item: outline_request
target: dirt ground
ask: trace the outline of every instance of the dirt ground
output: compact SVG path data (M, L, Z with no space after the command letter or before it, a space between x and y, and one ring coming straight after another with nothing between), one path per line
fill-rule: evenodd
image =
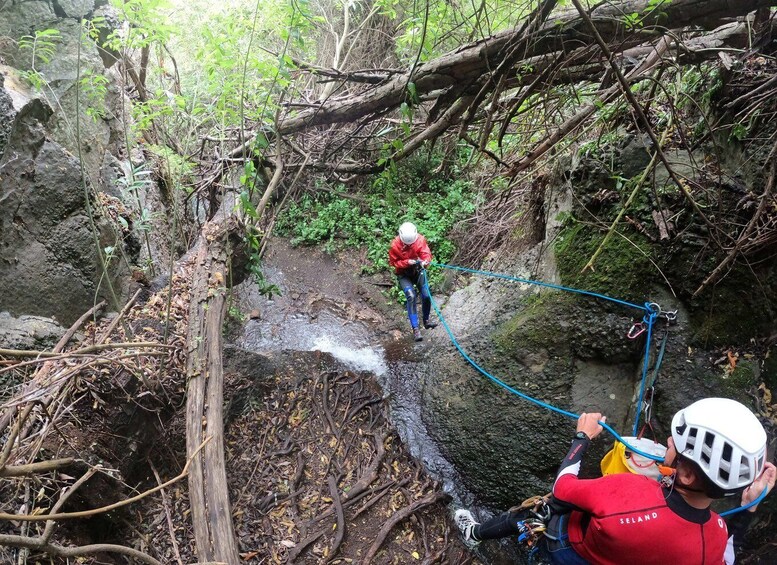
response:
M242 562L251 564L282 563L466 564L480 562L459 540L450 516L447 495L410 455L391 423L387 400L371 373L353 369L326 352L279 348L257 354L231 345L225 347L226 463L232 513ZM184 381L180 351L164 359L138 359L138 367L123 365L118 371L90 370L82 372L70 388L68 413L41 443L44 454L76 456L80 463L74 468L44 481L35 506L53 507L61 488L98 463L103 466L61 509L67 512L98 507L144 492L181 473L186 463L185 444ZM403 309L381 293L394 282L388 273L365 278L357 276L360 258L354 254L340 260L310 249L294 249L282 243L270 249L267 265L281 265L295 282L261 312L253 312L256 319L275 316L281 329L291 317L310 325L333 311L342 320L344 333L354 324L373 338L412 348ZM107 543L133 547L166 564L197 564L185 478L133 504L86 520L67 521L56 529L51 541L62 546ZM145 297L124 319L139 339L150 340L164 331L160 320L167 304L166 291ZM172 342L183 348L187 307L187 276L183 271L174 278ZM1 510L14 512L31 500L30 483L6 480L0 487ZM0 562L73 563L72 558L50 558L37 551L2 550ZM79 558L78 563L101 564L139 562L105 551ZM229 323L230 335L237 341L252 321L247 311ZM43 526L6 523L0 534L41 533ZM92 341L110 321L86 328L84 338ZM144 389L144 375L156 378L163 373L151 392ZM120 323L111 341L126 339Z
M474 556L458 540L444 493L409 454L390 422L387 400L370 373L351 370L327 353L280 348L264 355L230 347L225 352L225 374L229 403L226 427L227 471L234 519L242 558L246 563L362 563L389 564L476 563ZM388 274L358 278L359 256L335 258L315 249L293 247L278 241L267 251L266 268L285 270L283 294L261 304L261 312L252 312L270 333L283 332L292 317L313 325L327 312L335 312L346 328L356 324L373 339L408 341L403 310L380 292L394 282ZM166 503L160 498L144 512L158 518L140 531L154 540L149 545L165 555L164 562L177 563L174 536L182 564L193 562L184 488ZM251 319L231 326L232 337L238 340ZM241 302L241 310L257 306L249 289ZM170 512L173 526L159 518Z

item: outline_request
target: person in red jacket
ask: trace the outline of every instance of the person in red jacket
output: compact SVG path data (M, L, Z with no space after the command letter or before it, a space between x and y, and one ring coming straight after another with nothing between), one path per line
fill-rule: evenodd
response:
M412 329L415 341L422 341L422 337L419 325L416 302L417 292L421 296L423 320L424 327L428 329L434 328L437 324L430 320L431 300L426 283L426 274L424 268L431 263L432 255L426 240L423 235L419 234L415 225L409 222L405 222L400 226L398 234L394 239L389 250L389 265L393 267L397 277L398 285L406 297L407 313Z
M577 433L557 475L549 504L552 515L539 548L553 565L614 565L627 563L631 565L690 564L721 565L734 562L733 545L741 539L756 505L731 517L731 532L722 518L709 508L713 500L741 493L741 505L751 504L766 489L774 487L777 468L766 460L766 434L760 422L745 406L733 400L721 398L708 398L696 402L674 415L665 461L667 474L661 482L642 475L624 473L586 480L577 478L582 458L592 439L601 434L604 417L598 413L583 413L578 420ZM520 532L518 511L509 511L478 525L470 511L461 509L456 512L455 520L469 546L484 540L515 535Z

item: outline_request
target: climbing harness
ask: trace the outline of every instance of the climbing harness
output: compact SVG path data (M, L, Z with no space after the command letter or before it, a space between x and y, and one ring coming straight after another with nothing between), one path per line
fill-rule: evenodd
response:
M535 496L526 500L519 506L513 510L520 512L525 512L525 516L515 522L518 532L517 542L529 548L534 548L546 531L547 524L551 516L551 511L547 502L550 494L543 496Z
M642 311L644 316L635 331L645 328L634 337L646 332L645 352L635 421L632 434L641 440L637 433L641 413L646 413L646 425L649 425L654 388L665 349L668 331L664 335L650 385L646 387L654 324L659 319L666 320L667 325L677 320L677 310L663 310L659 304L654 302L645 302L642 306L598 293L559 285L501 274L432 262L431 265L446 269L459 271L580 294L605 300ZM429 288L426 271L423 267L423 283L430 297L432 306L453 344L465 360L484 376L499 386L517 396L549 410L577 420L579 415L562 409L532 397L518 390L491 374L480 366L466 353L458 342L444 317ZM598 423L611 434L633 457L637 455L648 461L663 462L664 457L636 447L620 434L604 421ZM767 493L766 487L759 497L748 505L736 507L719 515L726 516L742 511L760 502ZM533 530L531 524L522 535L526 535L527 540L531 539Z

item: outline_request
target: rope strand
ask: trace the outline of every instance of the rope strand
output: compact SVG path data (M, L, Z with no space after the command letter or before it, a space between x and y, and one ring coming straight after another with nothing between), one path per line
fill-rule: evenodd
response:
M648 340L646 344L646 358L643 368L642 387L643 391L646 377L652 326L657 314L648 302L645 307L596 293L577 289L493 273L435 263L431 263L435 266L490 276L497 278L563 290L604 299L644 311L648 326ZM424 275L424 283L431 299L431 302L436 314L452 342L464 359L480 373L499 386L521 398L549 410L576 420L579 415L534 398L514 388L491 374L475 362L463 349L454 335L432 295L428 285L428 278ZM616 440L624 444L628 450L652 460L662 462L663 458L644 452L632 446L619 434L605 422L599 422Z
M432 265L442 268L460 271L570 292L602 299L644 311L643 321L646 325L647 334L640 390L633 435L637 436L638 425L643 402L648 370L653 325L662 312L656 303L646 303L642 306L594 292L511 276L432 262ZM534 398L516 389L489 373L475 362L460 346L431 293L425 268L423 270L423 282L435 311L452 342L463 358L479 372L499 386L519 397L549 410L576 420L579 415ZM663 462L663 458L642 451L630 445L627 441L605 422L601 421L598 423L630 451L653 461ZM755 500L746 505L733 508L718 515L725 517L740 512L757 504L767 495L768 485ZM656 376L663 357L666 341L664 339L654 371ZM667 319L674 319L675 312L666 313Z

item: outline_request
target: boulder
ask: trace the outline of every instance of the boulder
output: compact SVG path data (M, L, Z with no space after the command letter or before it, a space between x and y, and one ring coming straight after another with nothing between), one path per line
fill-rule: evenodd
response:
M105 282L100 287L101 269L86 202L84 187L77 159L61 145L48 138L46 126L53 111L42 99L29 97L29 92L11 89L7 79L4 83L5 100L13 100L9 114L13 117L0 160L0 182L2 198L0 209L0 289L0 310L8 310L12 315L32 314L53 317L65 324L71 323L92 306L97 295L105 291ZM98 239L102 247L113 243L110 229L91 209L97 220Z
M65 329L55 321L51 319L37 316L23 315L17 318L6 312L0 312L0 348L24 350L44 350L51 349L65 333Z
M646 333L633 340L626 338L632 324L641 321L644 311L637 306L655 301L665 310L677 310L677 321L669 326L663 318L655 324L650 349L648 382L654 378L653 370L663 338L667 336L653 401L654 429L646 428L647 436L665 443L673 413L701 397L718 396L735 398L763 415L759 408L757 386L776 372L763 362L769 357L750 353L733 366L724 355L708 339L700 340L700 317L710 317L710 305L673 296L647 260L652 249L643 245L620 245L619 238L601 256L594 271L581 272L583 266L595 251L603 234L578 222L558 221L574 212L570 186L557 182L548 195L549 219L543 241L527 251L524 245L513 245L515 254L503 253L498 264L487 264L485 270L597 292L631 303L634 307L572 293L475 276L467 287L452 293L442 313L464 352L487 372L515 390L568 413L561 413L543 408L502 387L473 368L454 348L436 348L423 375L423 420L430 435L441 445L447 459L455 466L474 504L504 510L528 497L548 492L575 428L575 414L594 411L605 413L611 426L622 435L633 435L642 384ZM715 288L717 293L728 287L739 295L736 300L716 301L716 320L728 309L749 324L755 315L754 297L742 295L742 281L731 277ZM594 442L583 468L584 475L598 476L600 459L614 442L607 432L601 441ZM742 333L738 337L726 334L727 345L750 344L750 334ZM675 290L689 277L688 273L673 272L672 284ZM589 178L589 172L575 171L567 178ZM769 313L774 306L764 303L760 310ZM641 430L645 417L640 416L637 432ZM752 310L749 316L742 315L744 306ZM677 162L684 156L672 154Z

